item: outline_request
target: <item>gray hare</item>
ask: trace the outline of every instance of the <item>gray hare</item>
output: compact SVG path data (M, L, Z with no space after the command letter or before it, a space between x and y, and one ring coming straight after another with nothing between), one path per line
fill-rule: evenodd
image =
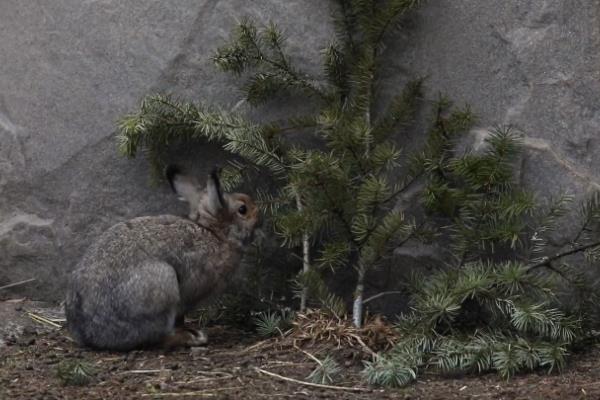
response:
M203 332L183 328L184 314L225 287L240 263L244 248L251 242L258 222L258 210L252 199L247 195L238 193L222 193L216 170L211 173L204 189L192 178L181 174L176 166L167 167L166 174L172 189L190 204L189 218L168 215L141 217L117 224L105 232L88 250L72 274L67 290L66 307L67 327L78 343L95 348L122 351L154 345L170 348L178 346L192 346L206 343L207 339Z

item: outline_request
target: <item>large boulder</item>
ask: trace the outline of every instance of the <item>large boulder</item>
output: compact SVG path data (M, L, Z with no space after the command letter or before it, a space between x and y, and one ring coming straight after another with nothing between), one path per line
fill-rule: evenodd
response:
M66 276L93 239L112 224L138 215L184 212L164 185L152 186L146 159L128 160L118 156L114 140L115 120L136 108L143 95L157 91L173 93L181 97L232 106L240 99L233 79L216 71L209 59L213 50L224 42L235 20L245 15L264 21L274 20L287 32L289 50L310 74L320 74L319 54L334 32L329 19L332 5L327 2L258 0L254 1L132 0L84 0L30 1L4 0L0 17L0 200L0 286L32 277L38 281L0 293L56 300L61 298ZM461 104L469 103L479 117L478 132L496 124L514 124L526 133L526 150L521 170L521 180L544 195L565 190L581 194L599 185L600 158L592 156L600 149L596 131L600 125L599 96L600 9L593 2L550 0L546 1L442 0L426 2L400 39L388 43L381 92L389 95L410 76L426 75L430 99L440 91ZM224 157L216 146L208 146L188 151L201 171ZM304 104L290 104L294 109Z

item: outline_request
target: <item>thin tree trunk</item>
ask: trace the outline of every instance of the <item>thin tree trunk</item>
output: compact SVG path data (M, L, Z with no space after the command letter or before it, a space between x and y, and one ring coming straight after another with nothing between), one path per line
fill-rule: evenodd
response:
M309 236L306 232L303 235L303 272L306 273L311 269L310 261L310 255ZM308 292L308 288L305 286L302 290L301 296L301 300L300 309L303 313L306 309L306 307Z
M352 313L353 325L360 328L362 325L364 302L363 303L364 292L364 288L365 266L359 266L358 273L357 282L355 290ZM365 122L368 130L371 130L372 117L371 114L371 107L373 91L373 82L374 76L371 74L371 85L369 86L367 106L365 113ZM370 141L365 142L365 158L369 158L371 155ZM375 50L373 53L373 62L375 57Z
M365 113L365 120L368 131L369 130L371 129L371 109L370 111L371 104L370 106L371 100L372 90L373 89L369 90L369 100L366 112ZM365 143L365 158L369 158L370 156L370 142Z
M303 273L307 273L311 268L310 261L310 238L308 233L304 232L302 236L303 268ZM308 288L305 286L302 290L301 294L300 303L300 311L303 312L306 310L307 304ZM298 211L303 212L303 207L299 193L296 190L296 202Z
M363 303L364 291L364 283L365 271L363 267L359 267L356 289L355 290L352 315L353 322L354 326L360 328L362 325L363 313L364 301Z

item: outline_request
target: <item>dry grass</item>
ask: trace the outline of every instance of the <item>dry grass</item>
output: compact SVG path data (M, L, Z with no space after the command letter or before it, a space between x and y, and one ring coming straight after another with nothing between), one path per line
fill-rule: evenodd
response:
M308 310L307 312L298 314L291 329L279 340L282 345L291 340L291 345L296 346L308 345L313 346L319 346L359 350L371 356L377 352L389 350L400 337L391 324L387 322L380 316L368 317L362 328L356 328L348 317L336 317L321 310Z

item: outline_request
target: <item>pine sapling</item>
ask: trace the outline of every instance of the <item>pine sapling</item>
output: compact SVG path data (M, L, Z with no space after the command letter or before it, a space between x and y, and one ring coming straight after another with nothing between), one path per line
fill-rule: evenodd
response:
M303 286L300 292L301 310L308 305L310 294L320 305L339 307L341 301L333 294L325 294L322 273L339 268L355 269L356 281L353 297L353 319L356 327L362 324L366 274L386 259L394 244L401 244L417 234L416 224L393 206L395 199L417 178L400 163L401 152L392 138L399 133L406 132L414 116L421 94L422 80L412 81L382 109L374 107L379 94L376 89L384 47L382 42L395 30L400 20L420 4L417 0L355 1L338 0L335 17L336 35L323 52L323 76L315 79L293 65L292 58L286 54L283 35L274 23L260 28L246 18L236 27L229 42L218 49L213 59L220 70L247 77L242 87L245 101L252 106L269 107L269 101L283 94L309 96L316 109L307 115L291 115L283 120L258 124L239 114L158 95L145 99L139 112L125 117L120 123L119 146L124 155L135 156L139 147L148 147L155 165L159 166L166 149L171 143L213 140L222 143L224 149L242 158L242 164L231 164L224 175L230 176L229 184L236 185L255 168L270 171L276 182L275 192L260 191L265 211L269 212L275 229L284 244L292 248L301 248L303 271L298 280ZM311 136L322 143L321 147L303 147L285 137L290 132Z

